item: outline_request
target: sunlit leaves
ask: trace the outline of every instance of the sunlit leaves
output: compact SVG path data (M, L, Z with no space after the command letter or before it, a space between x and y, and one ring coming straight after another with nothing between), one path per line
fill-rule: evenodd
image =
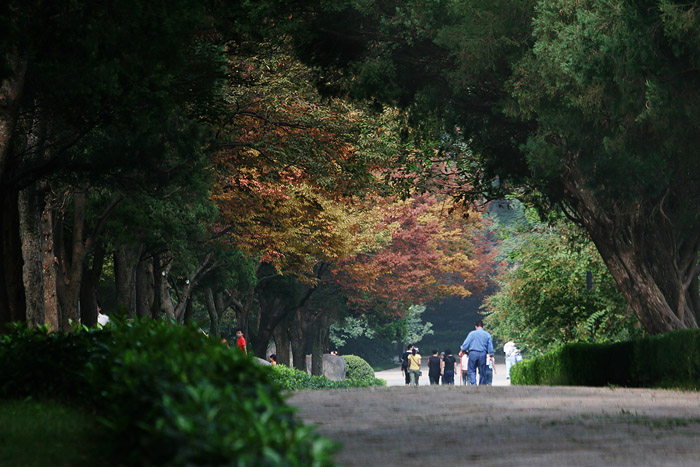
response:
M385 245L378 244L375 251L362 252L341 262L337 272L339 282L347 292L352 304L360 310L380 309L401 315L413 304L419 304L453 295L468 296L472 288L478 286L475 272L479 263L475 255L474 238L480 224L476 213L472 213L468 221L449 214L451 203L429 195L417 195L407 200L376 200L374 211L383 213L379 227L386 229L390 236L389 242Z

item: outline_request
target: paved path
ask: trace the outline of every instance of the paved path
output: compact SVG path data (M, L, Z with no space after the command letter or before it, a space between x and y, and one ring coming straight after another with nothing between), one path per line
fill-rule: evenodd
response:
M319 432L345 445L336 458L342 466L561 466L700 466L700 394L692 392L613 388L494 386L422 386L417 388L394 386L383 388L296 392L288 402L299 407L299 416L307 422L318 425Z

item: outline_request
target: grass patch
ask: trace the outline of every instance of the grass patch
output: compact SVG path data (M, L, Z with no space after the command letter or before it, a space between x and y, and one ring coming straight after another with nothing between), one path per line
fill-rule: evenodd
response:
M5 400L0 402L0 465L44 467L55 466L82 466L109 465L109 453L107 440L101 436L104 431L93 416L77 408L55 402L26 400L27 401Z

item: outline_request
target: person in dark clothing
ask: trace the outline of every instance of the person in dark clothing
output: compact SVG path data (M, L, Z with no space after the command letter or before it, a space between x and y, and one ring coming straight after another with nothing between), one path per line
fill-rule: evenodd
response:
M407 387L410 383L410 378L408 370L408 357L412 352L414 346L412 345L408 345L406 351L402 354L401 361L401 369L404 374L405 378L405 384Z
M437 349L432 349L432 355L428 361L428 365L429 373L428 371L429 380L431 385L435 385L439 384L441 369L441 361Z
M454 385L454 379L456 363L456 358L452 354L451 349L446 349L444 353L444 357L441 363L442 373L442 385Z

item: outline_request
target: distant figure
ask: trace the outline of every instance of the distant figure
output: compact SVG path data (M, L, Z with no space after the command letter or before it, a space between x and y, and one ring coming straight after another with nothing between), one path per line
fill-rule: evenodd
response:
M421 355L417 352L416 348L413 348L410 355L408 357L408 371L410 378L410 384L413 386L418 386L419 382L421 363Z
M97 320L99 326L103 327L109 323L110 319L108 315L99 313L99 310Z
M246 339L244 338L242 330L240 328L236 330L236 344L239 349L245 353L247 353L247 346Z
M454 385L454 380L456 365L457 365L456 360L449 348L444 351L444 356L441 362L442 384L445 385Z
M338 351L336 350L334 350L329 353L332 355L336 355L336 356L338 355Z
M104 314L101 313L102 308L98 303L97 308L97 319L98 327L103 327L109 323L110 319L108 315Z
M487 356L485 371L484 373L485 375L485 384L491 386L493 381L493 375L495 372L495 360L493 355Z
M277 359L276 354L272 354L269 356L269 360L272 366L276 366L278 363L277 364Z
M226 347L230 349L230 346L225 338L223 338L222 337L221 342L226 345Z
M516 346L514 341L511 340L505 343L503 349L505 354L506 360L506 379L510 379L510 370L512 366L516 363L515 358L516 360L516 353L519 352Z
M411 353L414 347L412 344L408 344L406 351L402 354L401 361L401 370L404 374L405 380L405 384L407 387L410 383L410 376L408 370L408 357Z
M460 351L459 355L460 357L461 379L461 385L468 385L468 354L464 352Z
M479 319L475 325L475 329L469 333L461 347L461 352L468 352L468 375L470 385L476 385L476 372L478 367L479 375L479 385L486 385L486 366L487 358L493 355L493 342L490 334L483 329L483 322Z
M440 380L441 370L441 360L438 354L438 349L433 349L431 358L430 356L428 362L429 373L428 371L429 380L431 385L438 385Z

